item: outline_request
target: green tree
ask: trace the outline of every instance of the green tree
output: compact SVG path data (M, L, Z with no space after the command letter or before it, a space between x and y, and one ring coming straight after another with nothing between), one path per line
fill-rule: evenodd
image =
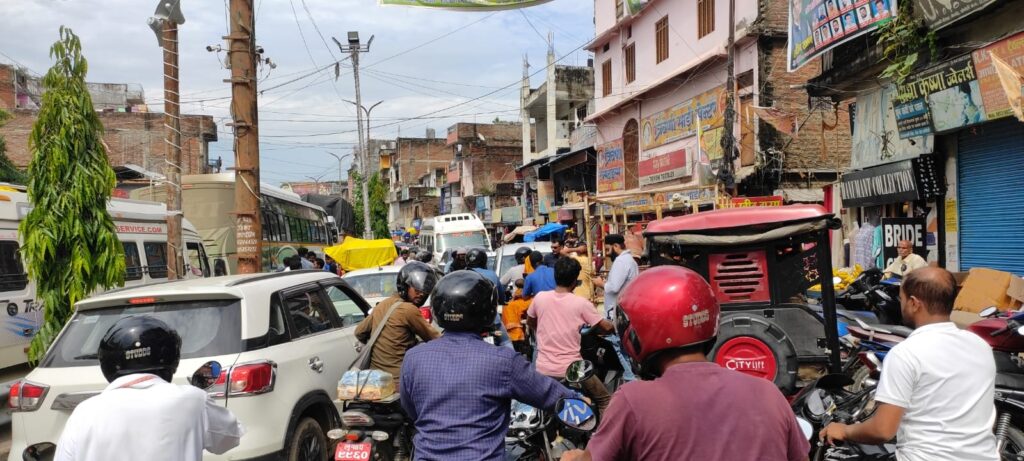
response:
M0 181L19 184L24 184L26 179L24 172L18 170L6 155L6 146L4 137L0 135ZM11 118L9 114L0 108L0 128Z
M371 230L375 238L390 238L390 231L388 225L388 187L381 179L378 173L374 173L369 179L369 196L371 220ZM357 172L354 179L355 189L353 193L353 211L355 215L355 229L360 233L364 229L362 195L363 182Z
M28 169L28 194L33 207L18 228L24 241L22 253L27 263L29 277L36 282L38 298L44 306L44 323L30 343L29 361L37 362L72 314L74 304L98 289L122 285L125 271L123 250L106 207L116 181L101 139L103 129L86 87L87 62L82 55L80 39L69 29L61 26L60 40L52 45L50 53L55 62L43 78L44 92L40 112L29 136L29 146L32 156Z

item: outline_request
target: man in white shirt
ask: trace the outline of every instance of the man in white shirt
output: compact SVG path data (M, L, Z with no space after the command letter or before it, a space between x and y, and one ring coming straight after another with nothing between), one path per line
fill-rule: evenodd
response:
M902 240L898 242L898 257L883 271L886 278L894 276L904 277L911 271L929 266L927 261L919 255L913 252L913 244L908 240Z
M995 417L993 398L996 369L991 348L975 334L957 328L949 319L956 292L956 283L952 274L942 268L922 268L912 272L903 280L901 294L902 312L905 322L916 329L906 340L893 348L886 356L875 397L878 404L874 415L865 422L852 425L833 423L820 432L820 436L830 442L843 441L877 444L897 438L897 458L901 461L999 461L993 429Z
M147 460L152 461L201 461L204 449L216 454L222 454L238 445L245 430L230 411L214 402L205 391L191 386L174 385L169 382L178 365L180 356L181 338L165 322L150 316L129 316L116 322L101 339L97 355L104 375L110 383L102 393L81 403L68 419L57 445L55 461Z
M628 284L639 275L638 266L630 250L626 249L624 236L620 234L607 234L604 240L607 249L613 260L612 266L609 272L607 281L600 277L593 279L593 285L604 288L604 307L606 319L614 321L615 317L615 310L618 304L618 297ZM621 338L609 334L606 338L612 343L624 368L623 379L628 382L635 379L630 363L623 353L621 347Z

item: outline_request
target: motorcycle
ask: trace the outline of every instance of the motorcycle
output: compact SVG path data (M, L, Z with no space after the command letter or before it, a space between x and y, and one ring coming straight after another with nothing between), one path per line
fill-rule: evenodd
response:
M344 401L343 410L341 416L343 428L328 431L327 436L335 445L335 461L359 460L400 461L413 459L414 449L412 439L414 428L412 421L407 418L400 405L399 394L393 393L378 399L362 399L358 398Z
M874 387L869 387L853 392L847 390L853 382L849 376L838 374L830 374L822 377L799 392L792 402L792 407L803 427L810 426L811 461L834 461L852 459L871 461L884 461L895 460L895 444L870 445L853 443L831 446L819 440L817 436L822 429L832 422L852 424L865 420L873 413L873 403Z
M616 352L612 343L599 334L597 330L589 326L585 325L580 328L581 340L580 354L583 360L588 362L595 368L594 373L606 386L610 393L614 393L621 384L624 371L623 365Z
M506 461L522 461L555 460L560 458L564 452L577 448L585 447L591 431L596 428L598 416L594 410L582 400L568 399L585 405L593 419L592 427L588 430L579 430L565 424L562 417L563 410L571 410L581 417L583 408L574 403L564 406L557 406L554 413L533 407L521 402L513 401L510 423L505 439ZM562 381L566 386L582 392L581 383L593 376L594 366L586 360L579 360L570 365L566 372L566 378Z
M1024 364L1019 354L1024 352L1024 311L1013 314L1000 313L995 307L989 307L979 314L983 319L968 326L968 330L978 335L992 347L996 366L995 392L994 397L997 413L994 429L1001 460L1017 460L1024 459L1024 433L1020 428L1024 420Z
M870 312L874 314L880 323L900 325L902 321L902 316L899 297L901 281L898 276L883 280L883 273L878 269L868 269L860 274L847 288L836 293L836 303L843 308L855 312Z

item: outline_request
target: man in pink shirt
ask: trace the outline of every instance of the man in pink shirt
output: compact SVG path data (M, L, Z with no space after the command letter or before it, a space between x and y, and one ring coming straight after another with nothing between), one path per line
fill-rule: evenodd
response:
M538 293L527 312L529 326L536 331L538 351L536 362L536 368L539 373L558 379L564 378L566 369L574 361L582 359L580 352L580 328L585 325L597 328L599 333L611 333L614 329L613 324L601 316L590 301L573 293L581 268L579 262L572 258L558 258L554 268L556 286L555 290ZM582 383L585 394L593 400L599 412L606 408L611 398L603 382L594 376Z

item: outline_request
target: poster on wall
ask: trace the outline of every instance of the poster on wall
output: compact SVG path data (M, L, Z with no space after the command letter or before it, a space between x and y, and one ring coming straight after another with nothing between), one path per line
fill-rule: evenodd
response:
M410 6L463 11L475 11L502 10L529 7L539 5L548 2L552 0L379 0L379 5L389 5Z
M927 260L928 256L926 233L926 221L924 217L916 218L882 218L881 223L882 229L884 267L888 267L898 256L898 243L903 240L909 240L913 246L914 252Z
M869 31L888 21L898 13L897 0L790 0L787 53L788 71L792 72L831 48Z
M951 24L958 19L976 11L980 10L993 3L996 0L917 0L915 3L915 16L920 16L925 22L931 30L937 30Z
M641 142L643 151L696 135L698 130L697 125L698 118L704 130L722 127L726 95L724 86L719 86L665 110L644 118L641 123Z
M857 96L853 132L850 168L855 170L908 159L932 152L934 148L934 136L930 134L905 138L899 137L897 117L892 102L895 97L895 86L889 86L884 88L862 93Z
M685 148L665 153L660 154L640 161L638 166L639 174L639 184L643 186L686 177L691 175L688 165L689 151Z
M995 54L1019 73L1024 72L1024 33L1020 33L975 51L972 55L978 79L983 105L988 119L992 120L1013 115L1009 101L1001 84L999 75L993 65L991 55Z
M971 55L964 55L927 69L912 77L905 83L897 86L892 102L897 121L896 125L901 139L922 135L931 132L925 123L930 119L935 132L947 131L987 120Z
M625 189L625 174L623 150L623 142L621 138L614 141L599 145L596 148L598 161L597 169L598 179L598 192L609 192Z

